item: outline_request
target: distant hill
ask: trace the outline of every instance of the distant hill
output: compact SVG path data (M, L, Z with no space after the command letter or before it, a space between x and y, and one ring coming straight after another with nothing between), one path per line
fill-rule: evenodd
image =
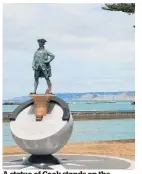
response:
M99 100L113 100L111 99L118 100L124 100L122 99L128 100L126 99L130 100L134 100L135 95L135 91L119 91L117 92L92 92L76 93L56 93L56 96L65 100L74 100L78 99L80 100L84 99L82 100L94 100L92 99ZM21 96L19 97L15 97L11 99L7 100L4 100L4 102L8 101L15 102L22 102L26 101L30 99L30 97L26 96Z

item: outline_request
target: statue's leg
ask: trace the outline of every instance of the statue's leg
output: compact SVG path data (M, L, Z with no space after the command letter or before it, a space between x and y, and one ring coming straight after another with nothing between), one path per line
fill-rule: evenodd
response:
M49 78L49 76L46 80L47 82L48 87L51 91L52 85L52 84Z
M34 78L35 76L34 87L34 93L36 93L39 82L39 71L37 70L36 69L35 74Z
M46 71L47 70L43 71L45 79L46 79L47 87L48 85L48 90L46 90L46 93L51 93L52 88L52 84L48 76L48 72Z
M34 93L36 93L39 82L39 80L37 79L35 79L34 86Z
M45 93L48 94L49 93L53 93L51 92L52 88L52 85L50 80L49 77L47 78L45 78L47 83L48 88L47 89Z

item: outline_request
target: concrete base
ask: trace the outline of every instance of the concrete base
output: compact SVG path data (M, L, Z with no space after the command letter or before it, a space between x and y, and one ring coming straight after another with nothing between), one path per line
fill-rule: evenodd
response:
M59 159L52 155L32 155L23 160L22 164L28 166L34 166L39 169L45 169L48 167L46 166L53 165L59 165L61 163Z
M73 169L80 170L97 169L95 170L104 169L134 169L134 161L122 158L113 157L107 156L94 155L68 154L62 154L60 155L39 155L41 156L33 155L29 156L25 155L12 155L4 156L3 159L3 169L8 170L6 169L16 170L25 169L29 170L36 169L43 169L62 170L66 170Z

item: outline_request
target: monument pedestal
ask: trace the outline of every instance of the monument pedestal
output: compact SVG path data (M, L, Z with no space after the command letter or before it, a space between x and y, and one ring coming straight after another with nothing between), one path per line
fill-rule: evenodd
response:
M30 155L30 156L24 159L22 163L23 163L23 165L29 166L33 166L39 169L46 169L49 167L47 166L60 165L61 163L61 161L56 157L52 155Z
M51 99L54 95L50 94L31 94L29 95L34 101L34 110L36 118L36 121L41 121L44 115L45 116L46 116L48 112L49 107L49 103Z

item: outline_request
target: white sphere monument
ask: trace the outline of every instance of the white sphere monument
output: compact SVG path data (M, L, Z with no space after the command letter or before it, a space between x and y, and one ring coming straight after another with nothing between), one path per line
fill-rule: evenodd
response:
M71 114L67 103L63 100L59 98L54 95L46 94L39 95L35 94L36 95L30 95L33 99L26 102L21 105L9 116L11 133L14 140L19 147L31 155L26 161L31 162L35 162L39 164L42 163L55 162L55 157L50 156L60 150L67 142L72 134L73 126L73 119ZM47 113L41 117L40 114L44 114L44 109Z

